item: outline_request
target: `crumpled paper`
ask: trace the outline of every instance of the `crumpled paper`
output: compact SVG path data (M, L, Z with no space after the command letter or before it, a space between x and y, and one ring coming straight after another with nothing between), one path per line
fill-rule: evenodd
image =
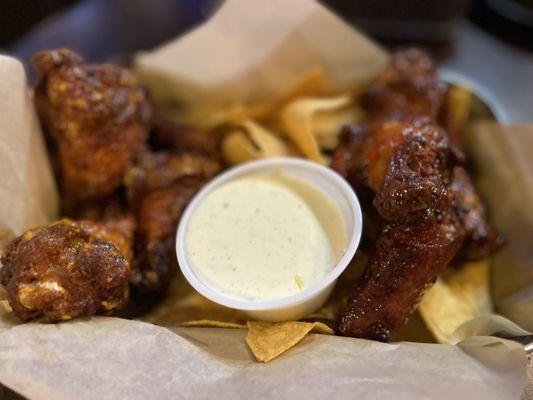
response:
M518 399L525 383L525 353L521 344L488 336L492 332L472 328L486 326L486 322L471 321L467 332L474 332L476 337L462 338L457 346L406 342L386 344L364 340L313 334L306 335L298 345L267 365L257 363L245 344L246 331L242 329L190 328L163 327L148 323L117 318L97 317L53 325L18 324L6 304L4 291L0 289L0 382L30 399L102 399L229 398L280 398L309 399L326 397L369 399ZM275 75L263 75L263 64L267 59L270 71L299 73L302 68L315 65L319 60L328 61L322 66L332 82L348 83L346 72L358 70L363 80L376 73L380 63L365 63L365 53L383 55L382 51L312 0L253 2L230 0L210 22L184 39L202 35L205 48L185 47L190 58L182 57L188 73L204 65L195 76L184 74L193 86L206 81L191 90L191 100L202 102L202 97L213 92L217 100L226 100L224 92L239 80L242 84L232 95L242 95L241 101L277 95L275 90L294 82L276 82ZM48 198L53 205L49 211L57 207L56 197L43 196L40 189L52 174L38 129L20 129L16 143L33 143L15 149L3 145L13 142L10 137L0 136L0 160L14 159L11 169L23 168L23 162L29 162L42 179L19 179L19 175L9 173L4 176L2 186L13 188L10 192L0 191L3 216L2 221L18 232L38 222L32 217ZM0 120L10 123L14 116L24 114L34 123L34 114L27 100L12 108L10 114L0 113ZM4 97L24 98L25 87L5 85L12 80L12 70L0 69L0 88L10 87L13 92ZM216 63L227 59L226 51L235 58L227 74L216 73L214 81L209 73L224 67ZM171 80L167 82L171 93L187 93L172 87L176 82ZM258 47L254 57L238 52ZM43 213L42 222L54 218L54 212ZM40 195L26 199L28 193ZM203 55L194 57L196 49ZM42 156L32 158L33 151ZM274 21L278 30L271 29ZM241 32L254 32L249 36Z
M492 258L492 292L497 311L516 322L526 329L533 331L533 247L532 243L533 227L533 147L533 125L501 125L487 121L480 121L474 125L467 136L467 141L469 153L475 163L479 178L477 182L489 209L493 223L507 238L507 245Z
M310 0L270 0L266 2L243 0L230 0L225 2L216 14L209 21L178 40L172 41L152 51L139 54L135 59L135 71L143 83L150 87L151 93L159 103L183 104L196 107L203 107L208 103L220 107L232 103L241 104L275 100L286 94L287 88L294 87L307 72L319 68L324 74L332 90L345 91L368 81L387 64L388 57L384 51L317 2Z
M0 170L2 174L0 189L0 246L8 242L31 226L40 226L58 217L58 196L39 125L27 85L24 69L20 62L12 58L0 55Z
M525 356L522 346L515 342L489 337L487 341L469 345L468 352L458 346L412 343L385 344L371 341L313 334L307 335L295 349L266 365L257 363L244 344L245 330L210 328L180 328L168 329L151 324L114 318L97 317L53 325L26 324L0 330L0 381L27 398L38 400L43 399L155 399L184 398L206 399L267 398L322 399L326 397L368 399L433 399L506 400L519 399L525 379Z

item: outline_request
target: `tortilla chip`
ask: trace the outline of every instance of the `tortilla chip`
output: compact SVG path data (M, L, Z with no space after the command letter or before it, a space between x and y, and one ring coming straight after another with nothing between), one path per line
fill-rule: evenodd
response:
M319 145L313 127L313 121L316 115L320 113L332 112L347 107L351 101L351 97L347 95L331 98L302 98L289 102L281 111L280 118L282 127L284 132L302 152L306 157L314 161L324 164L324 160L320 151Z
M293 347L303 339L308 333L313 332L324 334L334 334L333 330L323 323L317 322L313 323L307 322L293 321L277 323L255 321L251 321L247 323L249 330L246 340L249 347L258 361L267 363Z
M455 126L460 131L464 129L469 119L472 109L473 96L469 89L464 87L454 85L450 89L448 104L450 114Z
M180 324L180 326L185 327L215 327L220 328L241 329L245 329L247 326L243 324L234 323L221 321L211 320L199 320L195 321L187 321Z
M308 70L300 79L295 85L287 89L285 93L281 95L278 99L249 105L247 108L246 116L251 119L257 120L263 122L271 122L275 116L286 103L298 97L326 94L330 91L324 72L321 68L316 67Z
M328 150L334 150L338 146L340 133L342 129L345 125L361 122L364 117L364 113L361 108L350 106L326 113L316 113L312 120L312 131L321 149Z
M489 264L488 259L480 262L463 264L457 272L453 267L449 267L430 290L425 294L419 307L419 311L428 328L440 343L447 343L451 340L454 330L463 323L478 316L492 311L492 305L489 287Z
M190 321L222 321L233 324L242 325L247 318L245 314L237 310L222 306L207 299L200 294L184 279L176 279L170 288L167 296L148 313L141 316L138 319L158 325L165 326L179 326Z
M236 126L233 131L227 134L224 139L221 146L222 153L224 158L228 164L234 165L257 159L272 157L280 157L292 155L294 153L290 148L290 146L279 137L272 132L258 124L250 120L246 120Z

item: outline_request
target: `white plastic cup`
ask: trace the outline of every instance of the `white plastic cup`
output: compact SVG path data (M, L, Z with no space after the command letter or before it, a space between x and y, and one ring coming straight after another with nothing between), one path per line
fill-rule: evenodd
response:
M183 274L188 281L201 295L218 304L244 312L253 319L275 322L300 319L320 308L328 298L338 278L352 260L360 241L363 221L360 205L356 195L348 183L339 175L331 169L310 161L294 158L272 158L247 163L230 169L213 180L197 193L184 212L177 231L176 246L178 262ZM251 300L222 293L217 287L207 282L197 270L187 252L186 235L190 220L196 209L206 196L216 188L228 182L245 176L262 175L273 173L284 173L308 182L319 188L337 204L344 219L348 241L347 249L339 261L322 280L298 293L287 297L271 300Z

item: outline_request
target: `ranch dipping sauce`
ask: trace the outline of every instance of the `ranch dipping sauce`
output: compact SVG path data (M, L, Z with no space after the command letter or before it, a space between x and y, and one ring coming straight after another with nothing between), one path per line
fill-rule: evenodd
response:
M185 242L190 260L200 275L219 291L227 295L252 300L272 300L294 295L320 281L337 263L344 253L347 245L346 228L340 209L326 194L312 184L289 174L274 173L265 175L242 177L225 183L208 193L192 214L185 236Z

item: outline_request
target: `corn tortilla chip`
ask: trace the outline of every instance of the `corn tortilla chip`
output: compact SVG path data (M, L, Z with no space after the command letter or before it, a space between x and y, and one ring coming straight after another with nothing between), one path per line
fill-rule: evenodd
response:
M475 263L470 263L460 266L458 272L449 267L430 290L425 294L419 307L419 311L426 325L440 343L447 343L451 340L453 332L459 325L480 315L490 313L492 309L489 287L489 264L488 260Z
M297 321L293 321L277 323L255 321L251 321L247 323L249 330L246 341L249 347L258 361L267 363L293 347L298 343L309 333L313 331L324 334L334 334L333 330L323 323L317 322L313 323Z
M301 98L290 102L282 109L280 114L281 124L284 132L306 157L314 161L324 164L324 160L320 151L317 139L314 134L313 129L313 119L316 114L340 109L349 105L351 101L351 97L347 95L343 95L335 98Z
M459 86L451 86L450 93L448 102L450 115L454 123L455 127L461 131L466 125L469 119L472 108L472 94L467 88Z
M229 322L220 321L212 320L198 320L196 321L187 321L180 324L180 326L185 327L215 327L220 328L241 329L245 329L248 325Z
M184 279L176 279L170 289L168 294L164 300L153 308L149 313L142 316L138 319L162 326L178 326L189 321L222 321L229 323L241 325L247 319L244 313L237 310L225 307L215 303L207 299L200 294Z
M339 138L342 127L346 125L360 122L364 119L364 114L361 108L350 106L326 113L315 113L312 120L312 131L321 149L334 150L337 146L339 142Z
M253 160L271 157L281 157L290 155L293 153L287 143L278 136L264 127L251 120L246 120L234 127L234 130L227 134L222 143L221 148L224 158L228 164L233 165Z

